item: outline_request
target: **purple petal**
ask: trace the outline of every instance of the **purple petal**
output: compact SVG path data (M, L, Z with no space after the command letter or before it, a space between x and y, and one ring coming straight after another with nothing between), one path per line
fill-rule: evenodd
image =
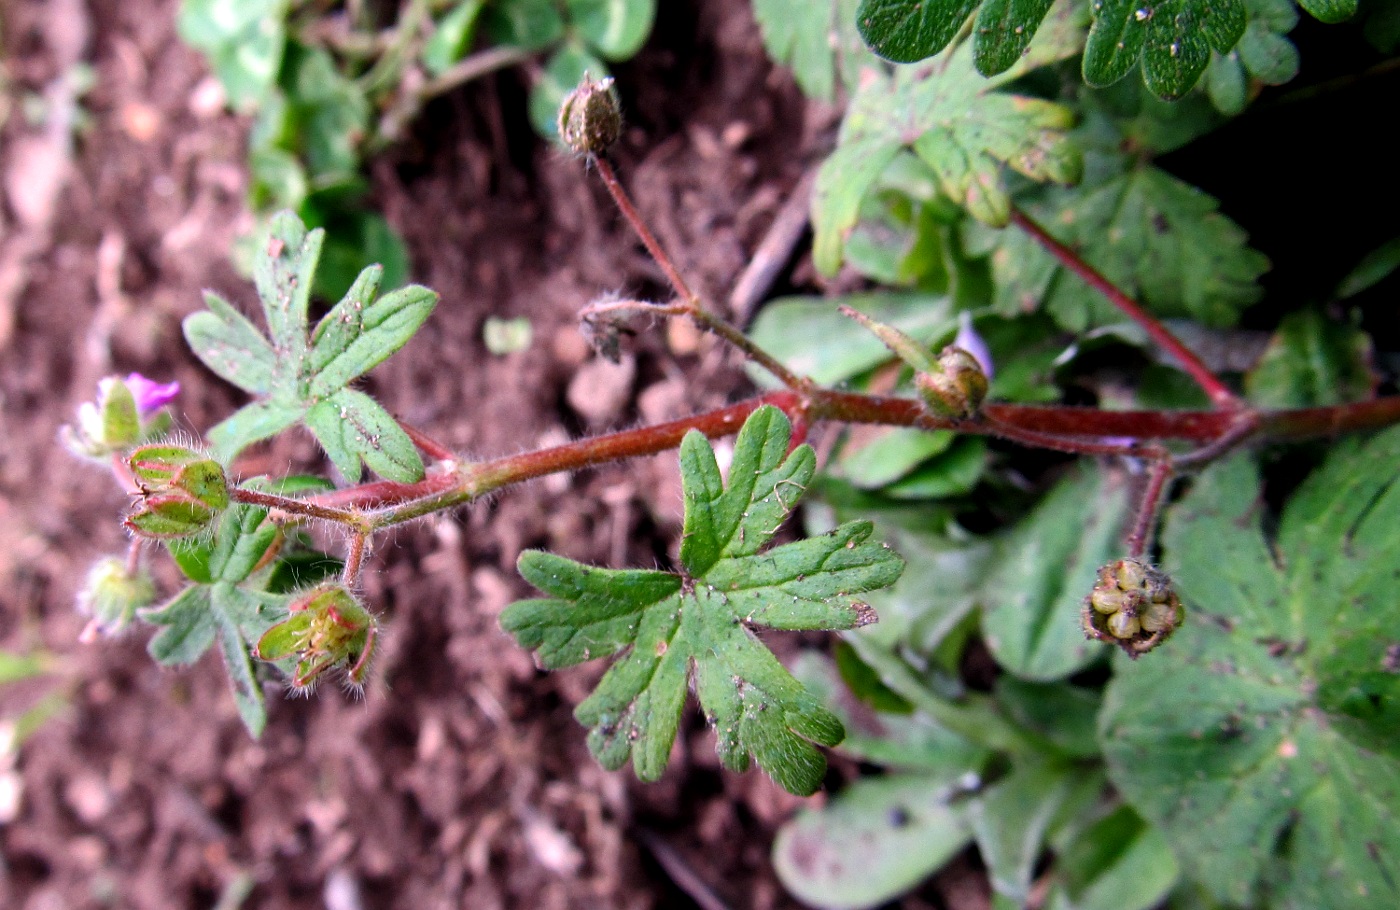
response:
M125 381L135 400L140 415L144 418L168 404L178 396L181 389L177 380L162 385L138 373L132 373L127 376Z
M989 381L994 376L994 369L990 351L985 341L975 330L970 314L965 311L960 314L960 328L952 344L971 353L978 362Z

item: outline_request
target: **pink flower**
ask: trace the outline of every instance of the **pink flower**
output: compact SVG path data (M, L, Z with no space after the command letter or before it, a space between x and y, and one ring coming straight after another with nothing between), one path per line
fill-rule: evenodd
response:
M162 384L156 382L138 373L130 373L124 381L134 397L140 417L144 418L168 404L179 395L180 389L178 381Z
M994 375L993 363L990 351L984 339L978 334L973 326L972 318L968 312L964 311L960 314L959 330L952 344L969 352L977 361L989 381Z

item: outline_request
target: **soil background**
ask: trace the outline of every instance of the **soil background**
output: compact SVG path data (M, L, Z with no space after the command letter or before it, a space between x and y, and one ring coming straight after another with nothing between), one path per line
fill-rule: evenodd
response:
M240 394L203 369L186 350L179 327L209 287L253 313L257 299L227 261L233 240L252 226L244 207L246 121L226 113L203 61L174 35L175 0L14 0L3 7L3 208L0 245L0 648L57 655L50 677L0 691L0 718L57 692L65 706L0 767L0 906L29 909L104 907L332 908L791 907L767 861L774 828L800 805L760 774L721 773L710 737L693 711L665 780L649 787L596 766L570 713L602 671L596 666L546 676L496 626L500 609L529 590L512 569L519 550L532 545L607 565L667 563L674 551L681 503L674 455L540 482L450 516L411 526L378 542L366 592L388 622L372 685L362 701L328 686L300 701L269 691L270 725L259 742L241 729L217 656L179 672L159 669L144 652L148 630L85 646L73 599L89 564L127 544L118 522L126 500L108 475L70 459L55 436L102 376L133 371L181 383L179 423L197 432L240 405ZM576 330L577 308L602 293L659 296L662 280L583 165L539 142L525 121L526 74L492 76L432 104L407 139L372 164L375 203L409 241L413 279L443 294L426 329L366 382L394 413L464 452L485 457L543 446L585 432L676 417L742 397L748 387L729 355L682 326L655 325L632 342L618 367L596 358ZM645 51L616 73L630 123L615 157L644 214L703 294L721 300L835 125L834 112L807 105L787 74L767 63L746 1L664 3ZM986 886L965 859L903 905L984 907ZM309 438L291 436L240 460L241 474L325 468ZM528 316L535 336L527 351L494 357L481 342L484 319ZM172 565L151 560L166 593L178 584ZM86 64L96 76L89 92L74 78ZM833 784L854 769L836 762Z

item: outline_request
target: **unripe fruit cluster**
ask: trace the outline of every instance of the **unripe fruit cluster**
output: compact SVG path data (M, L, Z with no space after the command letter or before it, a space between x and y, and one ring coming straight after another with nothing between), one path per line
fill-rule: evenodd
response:
M1083 610L1083 628L1089 637L1117 645L1134 658L1156 647L1184 621L1184 610L1167 575L1138 559L1128 558L1111 563L1099 569L1098 582L1085 600Z

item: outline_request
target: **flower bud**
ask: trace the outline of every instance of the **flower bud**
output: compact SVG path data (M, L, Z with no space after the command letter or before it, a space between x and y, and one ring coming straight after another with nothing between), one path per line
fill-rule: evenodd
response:
M365 680L377 637L377 625L374 618L344 585L334 582L320 585L305 592L290 605L288 618L268 629L257 643L255 654L260 660L273 661L296 658L291 683L298 689L308 688L324 671L342 665L350 682L358 687Z
M158 384L134 372L125 378L109 377L99 381L97 399L80 404L75 425L66 425L59 431L63 443L74 455L99 461L128 450L143 441L154 438L169 429L169 414L162 410L179 392L179 383Z
M566 96L560 107L558 118L558 130L560 139L569 149L578 154L603 155L620 137L622 122L620 103L614 90L612 77L593 81L586 73L579 85Z
M129 573L125 559L115 557L105 557L92 566L78 595L78 610L92 619L84 635L85 639L93 635L112 636L121 633L130 622L136 610L152 603L156 593L154 584L148 573L140 569Z
M127 458L127 464L141 491L137 506L125 523L129 529L142 536L164 539L184 537L203 531L230 502L227 479L222 466L217 462L192 449L180 446L156 444L139 447Z
M955 346L947 346L940 355L934 372L916 372L915 385L926 406L939 417L959 419L969 418L976 414L986 396L989 384L986 375L976 357L968 351Z
M1097 584L1086 599L1082 613L1083 627L1087 636L1117 645L1134 658L1156 647L1184 621L1184 610L1167 575L1138 559L1123 559L1100 568Z

